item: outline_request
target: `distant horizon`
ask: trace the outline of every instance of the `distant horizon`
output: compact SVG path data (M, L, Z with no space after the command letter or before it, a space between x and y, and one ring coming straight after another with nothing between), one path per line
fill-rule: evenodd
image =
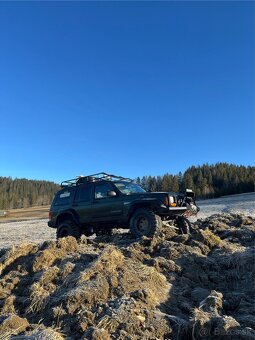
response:
M215 164L225 163L231 165L238 166L251 167L255 167L255 164L253 165L236 164L236 163L221 162L211 163L205 162L205 163L197 165L193 164L189 166L184 170L182 171L178 171L175 173L173 173L169 171L159 174L143 174L135 176L130 176L124 175L120 173L114 173L103 170L92 173L82 173L72 176L72 175L66 178L62 178L58 180L53 180L42 178L37 178L19 177L4 175L0 174L0 177L4 177L6 178L10 177L12 180L19 179L17 180L22 179L38 181L45 181L52 182L56 184L60 184L61 182L66 180L75 178L82 175L87 176L98 173L105 172L114 175L132 178L133 179L135 179L139 177L141 178L144 176L151 176L153 177L162 176L166 174L174 175L174 176L179 174L180 172L184 174L186 170L194 166L195 167L201 167L205 165L212 166L217 165Z

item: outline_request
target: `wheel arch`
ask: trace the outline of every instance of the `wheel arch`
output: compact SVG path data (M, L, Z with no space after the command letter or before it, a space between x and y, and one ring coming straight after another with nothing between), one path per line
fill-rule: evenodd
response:
M57 218L56 223L56 227L57 227L63 222L67 220L71 220L77 224L78 225L80 225L78 216L77 215L75 212L71 210L66 210L68 211L63 211Z
M132 216L136 210L142 208L146 208L151 210L156 213L158 209L157 208L157 201L141 201L133 204L130 208L128 216L129 223Z

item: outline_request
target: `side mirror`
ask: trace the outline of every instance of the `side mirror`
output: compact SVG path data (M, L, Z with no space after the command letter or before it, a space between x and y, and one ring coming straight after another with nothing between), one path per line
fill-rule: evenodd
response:
M118 194L114 191L108 191L107 194L108 197L113 197L117 195Z

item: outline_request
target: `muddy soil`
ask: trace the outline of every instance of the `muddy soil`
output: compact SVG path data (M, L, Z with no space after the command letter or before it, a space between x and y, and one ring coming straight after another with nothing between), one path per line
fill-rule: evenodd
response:
M153 339L255 339L255 313L254 294L255 252L254 248L255 234L255 218L238 214L219 214L194 222L191 235L178 235L175 230L165 227L158 229L153 237L136 240L129 234L116 233L112 236L101 236L94 239L83 238L78 242L71 236L57 241L47 241L41 244L26 243L0 251L0 339Z

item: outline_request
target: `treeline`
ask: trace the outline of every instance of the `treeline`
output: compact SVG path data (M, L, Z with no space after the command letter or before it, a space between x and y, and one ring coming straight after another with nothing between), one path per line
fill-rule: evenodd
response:
M137 182L143 187L148 190L155 191L180 191L184 192L186 188L192 189L195 191L197 198L212 198L227 195L251 192L255 191L255 167L250 166L246 167L225 163L219 163L212 165L205 164L201 166L193 166L189 168L183 173L179 172L176 176L168 173L162 176L144 176L141 178L137 178ZM60 188L57 184L47 181L20 179L13 179L10 177L0 177L0 209L9 209L36 206L49 205L53 199L54 193Z
M201 166L193 166L189 168L183 173L179 172L179 175L172 175L168 173L162 176L145 176L141 178L137 178L137 182L143 187L148 190L155 191L180 191L184 192L186 188L192 189L195 191L197 198L213 198L225 195L237 194L251 192L255 191L255 166L241 166L225 163L216 163L218 164L211 165L205 164Z
M46 181L33 180L23 179L13 179L10 177L0 177L0 209L8 209L47 205L51 203L55 192L59 189L58 185L52 182Z

